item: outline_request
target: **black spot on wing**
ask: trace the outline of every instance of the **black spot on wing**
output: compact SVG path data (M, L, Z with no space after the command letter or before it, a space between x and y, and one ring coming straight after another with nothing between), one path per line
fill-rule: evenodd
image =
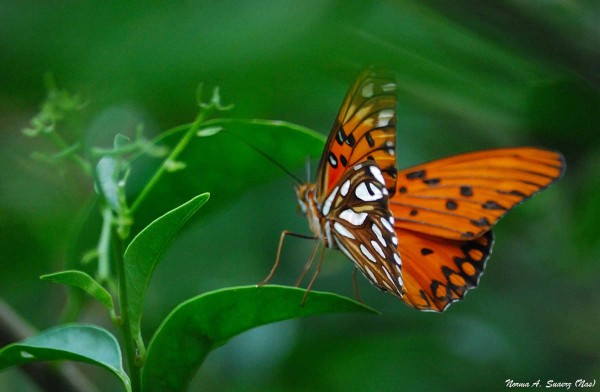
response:
M351 135L348 135L345 141L350 147L354 147L356 140L353 134L349 134Z
M347 160L345 156L340 154L340 161L344 167L347 166Z
M494 201L489 200L482 204L482 206L484 209L493 210L506 210L506 208Z
M369 146L372 147L374 146L375 142L370 133L369 131L368 133L366 133L365 137L367 141Z
M469 197L473 195L473 191L471 186L461 186L460 189L460 194L463 196Z
M340 146L341 145L346 141L347 136L346 136L342 127L340 127L336 135L336 140Z
M426 256L430 254L434 253L433 250L432 250L428 248L422 248L421 250L421 254L424 256Z
M458 206L455 201L451 200L447 200L446 205L446 209L451 210L456 210Z
M490 226L490 222L489 221L486 217L483 217L477 220L470 220L470 223L478 227L485 227Z
M527 197L524 193L518 190L514 190L508 191L498 190L497 192L500 194L518 196L523 198Z
M395 166L393 165L391 165L386 168L382 169L381 168L382 173L386 173L387 174L391 177L395 179L396 179L397 175L397 170Z
M411 172L406 174L406 178L409 179L424 179L426 174L424 170L420 170L418 171Z
M424 179L423 182L424 183L427 185L437 185L439 184L441 180L438 178L433 178L431 179Z

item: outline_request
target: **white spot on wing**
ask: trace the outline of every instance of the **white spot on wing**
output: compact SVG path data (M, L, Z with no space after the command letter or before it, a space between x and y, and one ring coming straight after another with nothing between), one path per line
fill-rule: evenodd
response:
M327 247L331 248L332 246L333 248L333 242L331 234L331 228L329 222L326 224L325 225L325 230L327 241Z
M365 270L369 276L372 282L377 282L377 280L375 276L371 270L367 267L366 266Z
M384 253L382 248L381 247L376 241L372 240L370 242L373 247L380 256L385 259L385 253Z
M380 183L385 184L385 180L380 169L376 166L370 166L369 168L372 174Z
M329 155L329 161L332 166L335 167L337 166L337 162L335 158L331 155Z
M401 260L397 253L394 252L393 256L394 258L395 263L399 266L401 266Z
M390 121L393 117L394 115L394 111L390 109L384 109L379 112L378 117L377 127L384 127L389 125Z
M337 232L343 236L351 239L355 239L355 236L345 227L340 223L339 222L335 222L334 224L334 228L336 232Z
M363 224L368 214L364 212L357 213L350 209L346 209L341 212L339 216L340 218L345 220L355 226L358 226Z
M391 82L389 83L383 84L381 87L384 92L390 92L396 90L396 84Z
M382 192L376 187L372 186L372 184L367 184L366 182L362 182L356 187L355 193L358 198L363 201L373 201L378 200L382 198ZM369 192L369 188L370 190L372 192Z
M369 98L373 96L373 94L374 86L372 82L370 83L369 83L362 88L362 96L366 98Z
M330 211L331 206L335 197L337 194L339 187L335 187L326 200L323 206L322 213L324 215L328 215Z
M384 227L389 231L393 233L394 233L394 231L393 227L388 220L383 217L380 220Z
M392 242L396 247L398 244L398 239L396 235L394 235L390 238L392 238Z
M346 196L348 192L350 185L350 180L346 180L342 185L340 189L340 192L342 196Z
M373 224L372 227L372 229L382 246L386 247L387 245L386 241L385 240L379 227L375 224Z
M394 280L390 273L384 265L382 268L388 279L392 282L394 281Z
M371 262L376 263L376 259L375 258L369 250L362 244L360 244L360 249L364 256L368 258Z

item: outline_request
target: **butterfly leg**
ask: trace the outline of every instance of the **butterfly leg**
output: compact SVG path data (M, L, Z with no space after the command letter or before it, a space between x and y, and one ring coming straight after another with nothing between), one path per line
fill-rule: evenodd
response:
M302 272L295 283L295 287L299 287L306 274L310 268L318 250L320 242L316 242L316 244L310 258L307 263L306 263Z
M263 281L258 284L258 287L260 287L267 283L273 276L276 270L279 265L282 248L285 237L289 235L301 238L308 239L317 239L313 236L308 236L295 233L284 230L281 234L277 252L276 259L269 274Z
M353 275L353 287L355 296L360 303L363 304L363 302L359 292L357 278L357 268L354 268Z
M300 306L304 306L307 296L311 289L320 271L324 257L325 253L326 247L323 247L321 253L317 266L312 278L307 287Z

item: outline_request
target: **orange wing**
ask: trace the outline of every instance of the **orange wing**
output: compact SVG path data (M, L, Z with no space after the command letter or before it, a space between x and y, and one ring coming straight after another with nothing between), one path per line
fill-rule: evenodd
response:
M461 300L469 289L476 287L484 270L486 262L490 255L493 244L493 236L491 230L476 239L464 241L445 239L407 230L395 228L399 244L398 248L403 262L402 274L404 283L404 292L401 298L407 304L419 310L443 312L451 303Z
M493 225L513 207L551 184L561 177L565 169L565 159L560 153L542 149L525 147L488 150L457 155L416 166L402 171L398 173L397 192L390 202L390 208L396 221L395 227L438 237L458 240L475 239L491 229Z
M348 168L368 159L375 160L383 175L390 197L395 192L396 168L395 148L396 140L396 84L393 77L385 73L371 69L366 69L361 73L348 92L337 117L334 123L321 158L316 179L318 202L323 202Z
M390 201L390 209L395 219L394 227L399 241L398 249L403 263L404 292L402 298L406 303L420 310L443 311L452 303L462 299L468 290L477 286L491 252L493 244L492 226L511 208L553 183L565 172L565 159L560 153L536 148L508 148L462 154L416 166L398 173L397 193Z

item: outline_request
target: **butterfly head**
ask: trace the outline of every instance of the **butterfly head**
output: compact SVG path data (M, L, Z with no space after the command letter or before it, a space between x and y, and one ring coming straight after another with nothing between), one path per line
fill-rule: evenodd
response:
M314 198L314 188L308 183L304 183L296 186L295 191L298 203L298 207L302 214L306 216L309 206L309 199Z
M323 238L321 222L322 215L317 206L315 184L307 183L296 185L295 189L299 210L307 217L311 231L319 238Z

